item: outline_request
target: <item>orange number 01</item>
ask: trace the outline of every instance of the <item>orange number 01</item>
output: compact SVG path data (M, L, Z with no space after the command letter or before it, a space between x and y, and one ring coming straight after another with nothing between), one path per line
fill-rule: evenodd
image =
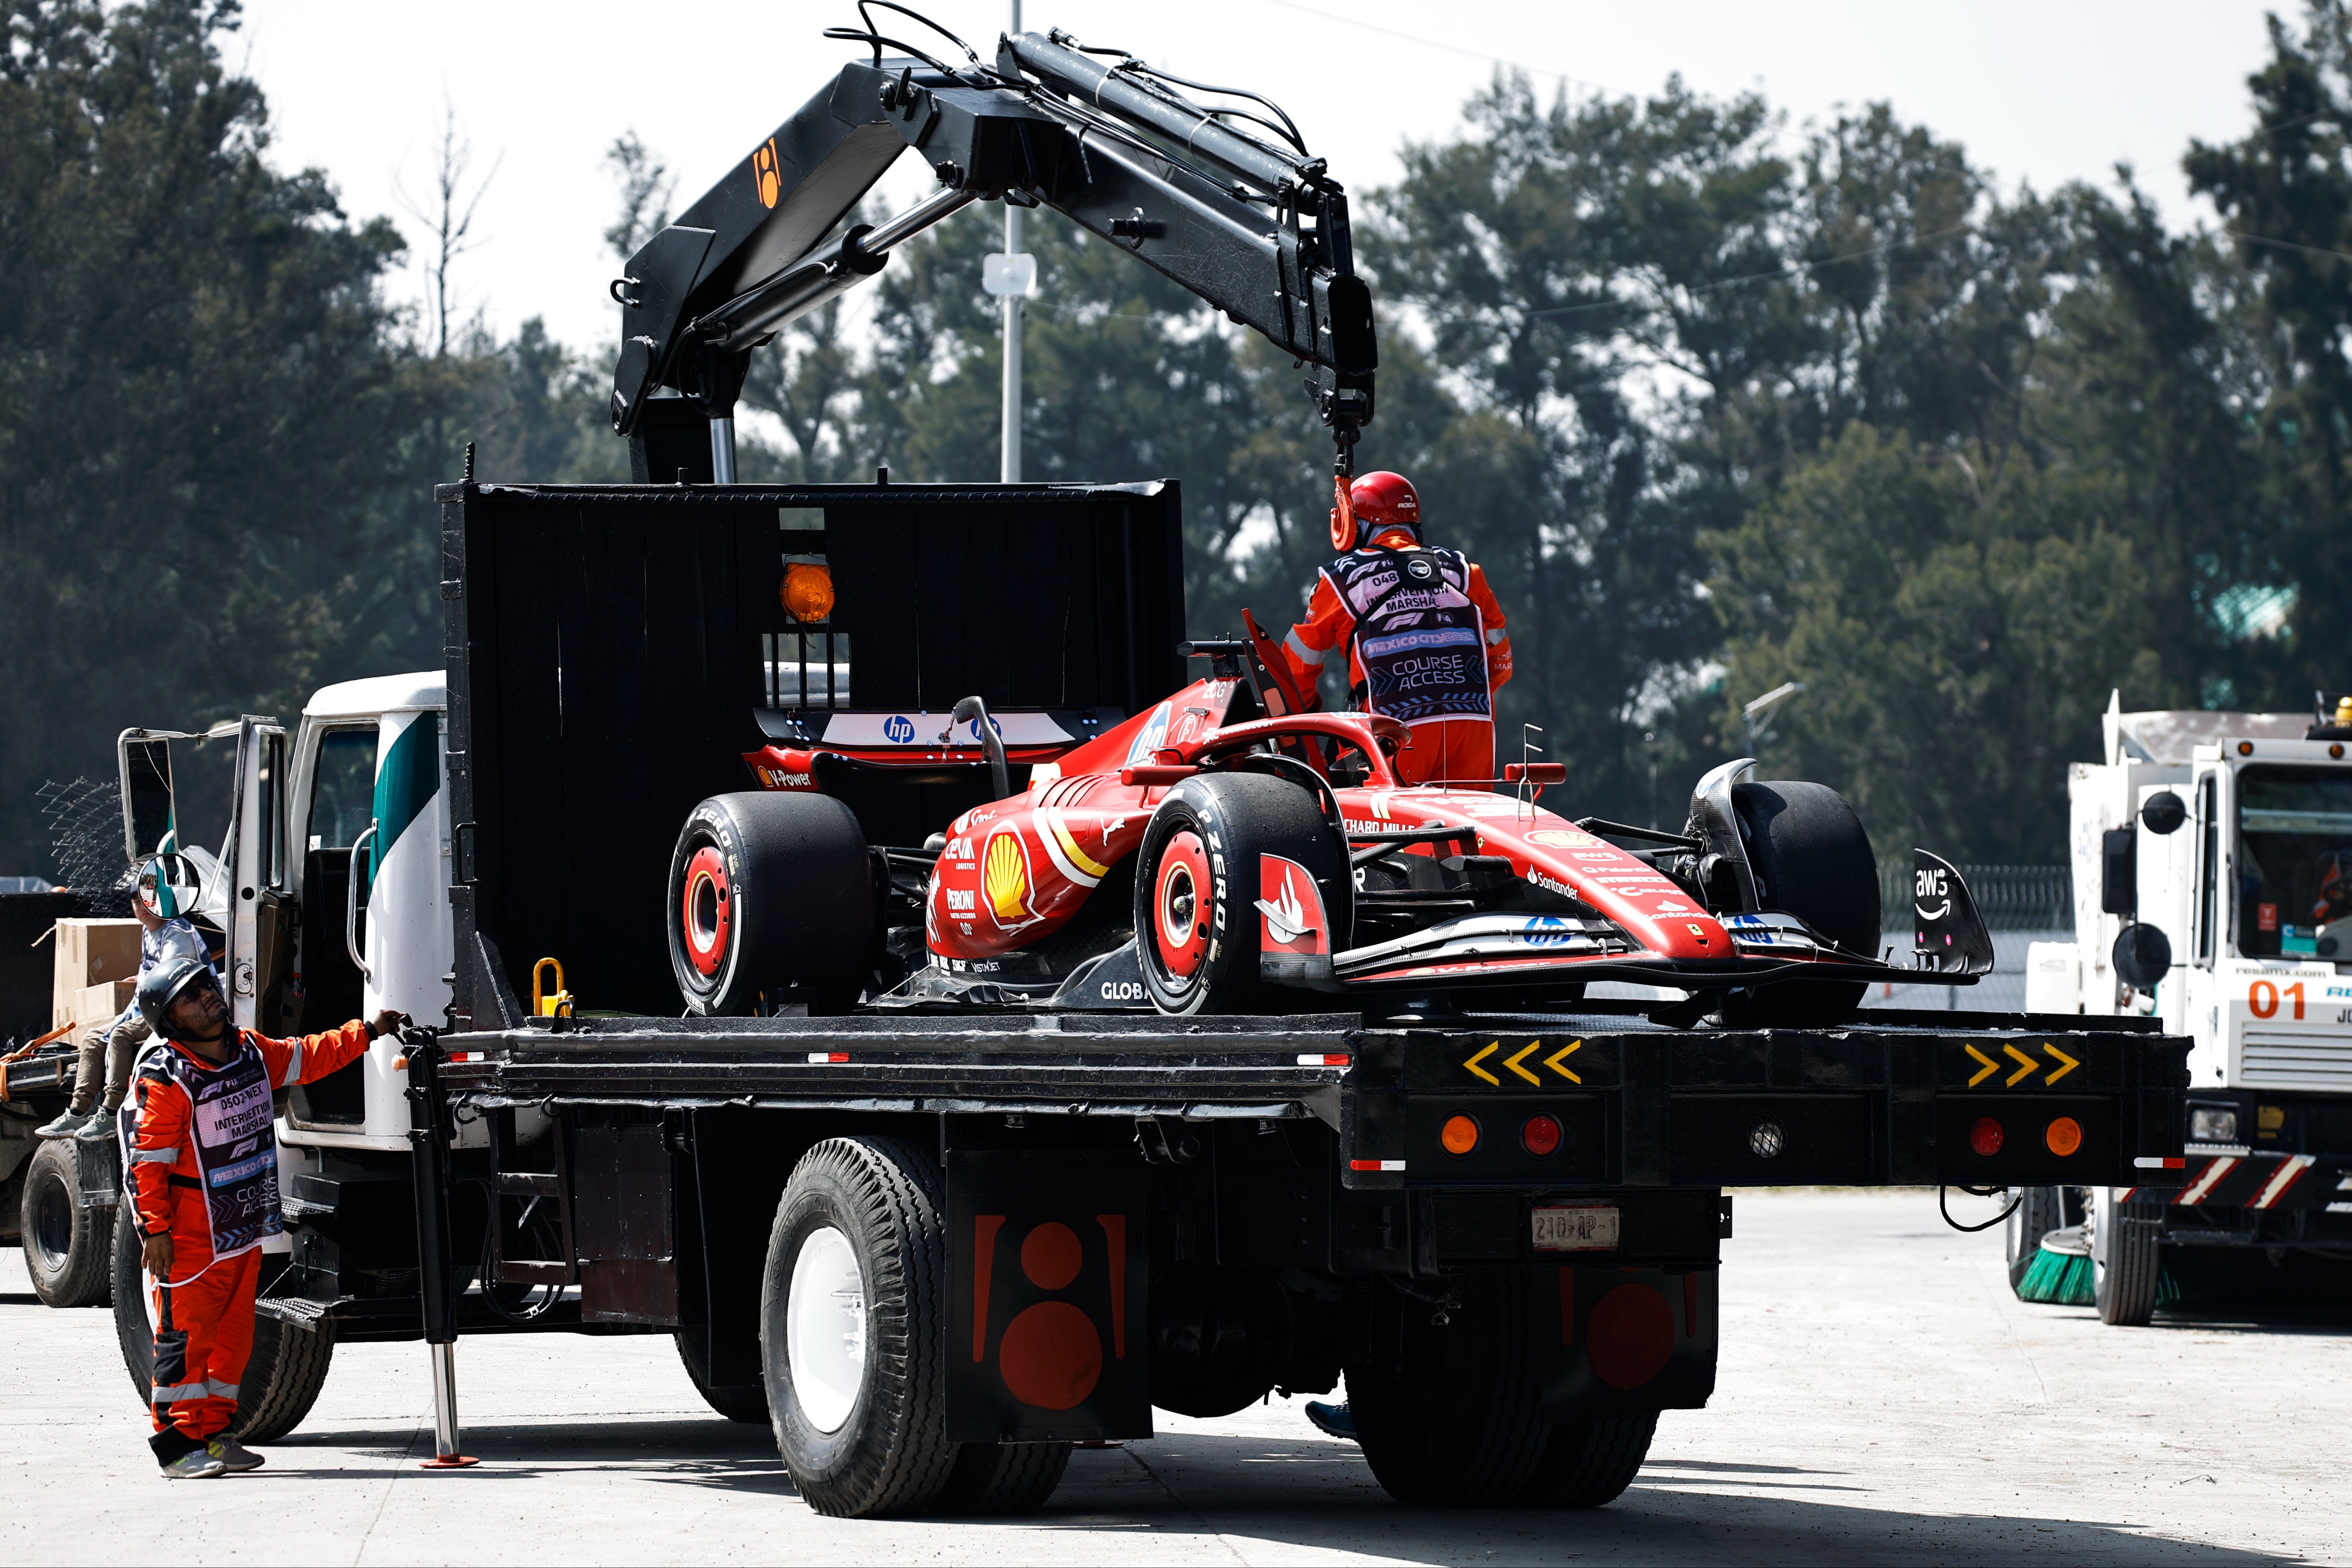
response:
M2249 1009L2256 1018L2267 1019L2274 1016L2280 1009L2281 989L2269 980L2256 980L2251 984L2248 998ZM2305 1015L2305 985L2299 981L2284 988L2284 995L2293 1001L2293 1019L2303 1020Z

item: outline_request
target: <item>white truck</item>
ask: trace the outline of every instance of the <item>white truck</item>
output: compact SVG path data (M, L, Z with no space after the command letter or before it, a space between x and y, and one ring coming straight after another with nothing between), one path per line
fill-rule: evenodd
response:
M2201 1249L2207 1264L2259 1266L2290 1249L2352 1254L2352 698L2321 699L2314 715L2182 710L2123 713L2116 695L2104 718L2104 760L2073 765L2069 783L2076 942L2035 944L2029 956L2027 1012L2160 1016L2166 1033L2191 1039L2184 1165L2159 1186L2031 1189L2009 1228L2012 1282L2021 1279L2042 1234L2079 1220L2084 1225L2101 1314L2110 1323L2146 1323L2157 1303L2166 1249Z

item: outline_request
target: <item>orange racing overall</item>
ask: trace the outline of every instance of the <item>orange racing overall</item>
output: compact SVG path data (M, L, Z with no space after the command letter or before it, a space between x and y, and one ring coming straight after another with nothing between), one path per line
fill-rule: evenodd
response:
M216 1068L178 1043L160 1042L143 1053L118 1122L140 1234L171 1236L173 1279L154 1281L154 1364L151 1405L156 1458L167 1465L226 1429L233 1417L252 1343L259 1247L281 1229L273 1104L274 1090L320 1079L362 1054L371 1040L366 1024L355 1019L334 1031L283 1040L233 1030L227 1061Z

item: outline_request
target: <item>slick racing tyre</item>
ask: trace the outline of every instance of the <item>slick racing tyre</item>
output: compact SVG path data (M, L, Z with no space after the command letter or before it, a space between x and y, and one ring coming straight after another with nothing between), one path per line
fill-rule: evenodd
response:
M1260 856L1275 854L1303 867L1320 897L1327 950L1344 948L1352 883L1345 851L1312 795L1295 783L1267 775L1229 772L1196 775L1173 786L1159 803L1136 856L1134 893L1138 957L1150 998L1160 1013L1180 1016L1291 1010L1311 993L1269 987L1260 978Z
M853 1002L870 964L875 924L872 863L859 823L845 803L821 795L746 792L707 798L689 815L673 854L665 918L673 970L689 1015L741 1016L752 1013L761 993L800 985L814 1011L837 1011Z
M802 1498L820 1515L856 1518L922 1512L946 1491L961 1455L946 1436L947 1280L943 1182L936 1160L915 1145L889 1138L833 1138L812 1148L795 1166L775 1215L762 1280L759 1343L778 1450ZM998 1478L972 1477L976 1492Z
M1802 781L1744 782L1733 788L1733 804L1763 908L1794 915L1850 954L1865 958L1877 957L1882 916L1875 858L1865 831L1842 796L1826 786ZM1791 981L1758 987L1727 1014L1726 1022L1750 1026L1826 1027L1851 1020L1867 987L1861 981Z

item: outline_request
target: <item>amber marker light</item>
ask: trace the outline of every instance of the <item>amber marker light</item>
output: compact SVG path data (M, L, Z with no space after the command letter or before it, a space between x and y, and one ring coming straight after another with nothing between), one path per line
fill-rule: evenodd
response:
M816 622L827 620L835 601L835 591L827 566L798 561L787 567L780 591L781 602L787 612L799 622Z
M1999 1153L2005 1140L2004 1131L2000 1123L1991 1116L1981 1116L1972 1124L1969 1135L1969 1145L1974 1153L1981 1157L1990 1157Z
M2254 745L2250 741L2240 741L2237 745L2236 749L2239 755L2242 757L2253 755Z
M1480 1133L1476 1121L1465 1114L1456 1113L1446 1120L1441 1130L1440 1142L1445 1152L1454 1155L1465 1155L1475 1149L1479 1140Z
M2073 1155L2082 1146L2083 1132L2078 1121L2069 1116L2061 1116L2050 1122L2045 1132L2045 1144L2052 1154L2063 1158Z

